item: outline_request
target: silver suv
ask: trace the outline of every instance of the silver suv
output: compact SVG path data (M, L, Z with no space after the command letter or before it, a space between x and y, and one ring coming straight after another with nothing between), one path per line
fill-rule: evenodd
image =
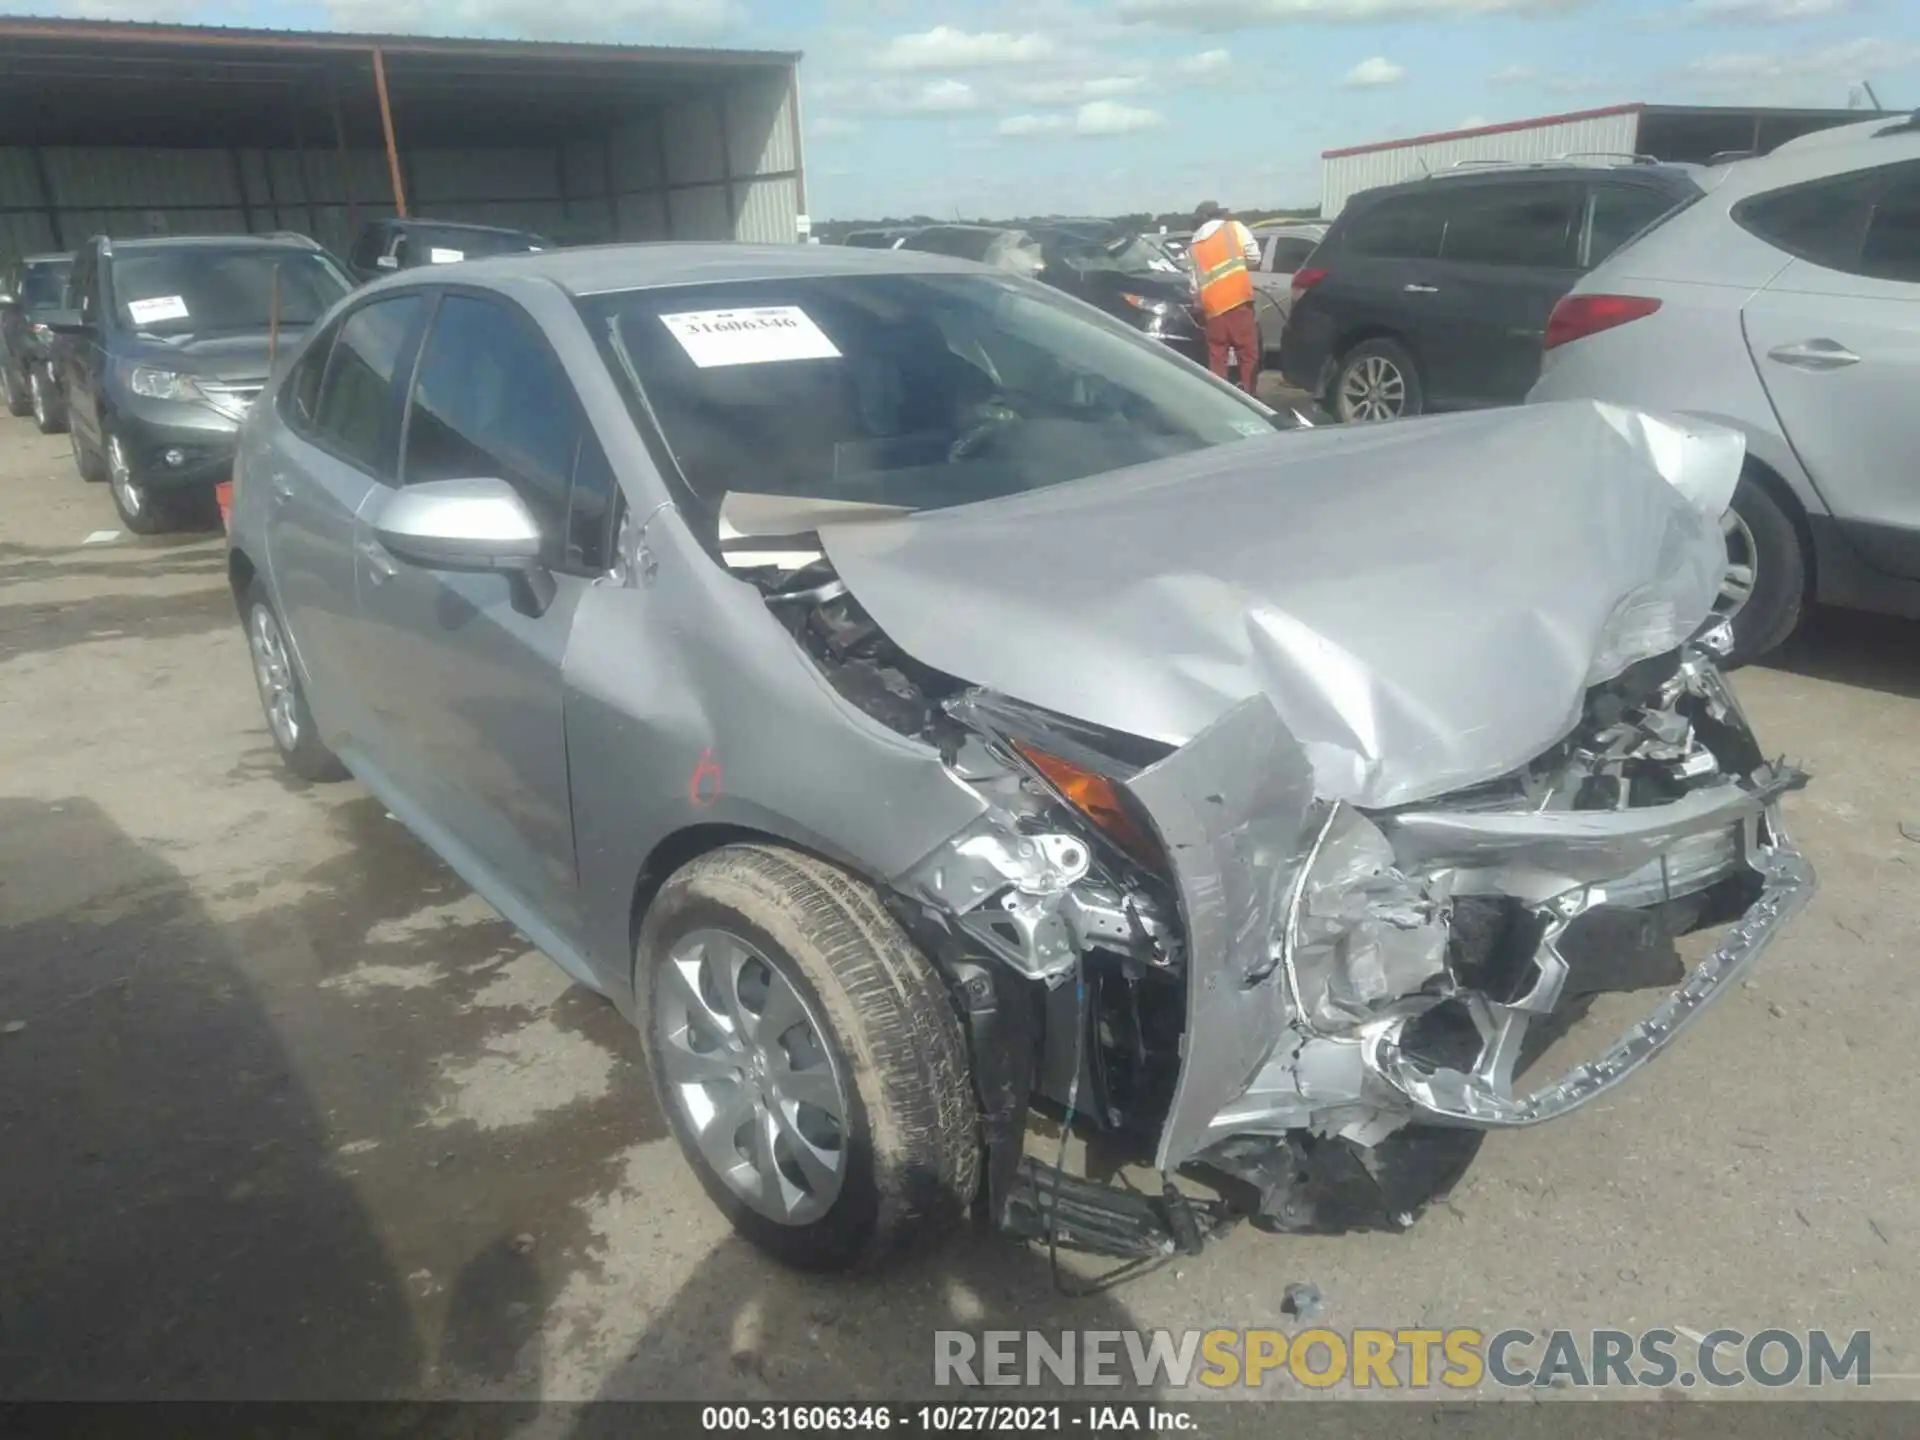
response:
M1920 487L1913 470L1920 438L1920 120L1880 120L1809 135L1763 157L1704 173L1705 196L1649 231L1580 281L1549 321L1544 372L1529 400L1597 399L1700 416L1735 427L1747 438L1748 463L1725 522L1730 566L1720 608L1734 624L1739 659L1758 657L1785 640L1810 600L1920 617Z
M978 1192L1002 1229L1123 1257L1194 1246L1236 1207L1290 1230L1402 1224L1461 1168L1482 1131L1547 1121L1616 1086L1731 988L1813 886L1775 808L1800 775L1767 764L1715 667L1720 514L1741 463L1737 436L1581 403L1374 429L1283 434L1273 413L1123 324L1045 286L968 263L900 250L730 246L607 247L412 270L337 304L246 421L236 473L230 566L274 743L302 776L354 775L565 970L633 1018L667 1119L711 1195L747 1237L797 1264L855 1265L952 1226ZM1218 1198L1101 1185L1024 1151L1029 1104L1105 1130L1164 1173L1202 1166ZM1651 960L1678 986L1595 1060L1521 1085L1523 1044L1575 1019L1593 991L1645 983ZM1712 930L1689 977L1668 942Z

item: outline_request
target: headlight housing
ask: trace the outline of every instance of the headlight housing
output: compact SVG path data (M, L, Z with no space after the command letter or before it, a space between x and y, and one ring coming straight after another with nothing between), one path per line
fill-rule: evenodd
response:
M206 403L209 399L193 377L146 365L134 365L127 371L127 383L133 394L143 397L162 400Z
M1119 297L1130 306L1152 316L1163 317L1170 313L1170 307L1166 301L1123 291Z

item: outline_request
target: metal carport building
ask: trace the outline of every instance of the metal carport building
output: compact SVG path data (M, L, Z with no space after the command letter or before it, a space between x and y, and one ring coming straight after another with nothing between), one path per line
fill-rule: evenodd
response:
M399 213L533 229L564 242L676 239L796 242L806 229L796 54L279 31L0 17L0 256L71 248L92 235L303 231L343 255L364 220Z

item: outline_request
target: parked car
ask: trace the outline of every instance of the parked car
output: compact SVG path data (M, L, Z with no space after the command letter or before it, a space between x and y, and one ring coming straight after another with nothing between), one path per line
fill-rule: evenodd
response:
M32 415L41 433L57 433L65 423L64 404L51 368L53 333L45 322L48 314L63 308L65 286L73 257L63 254L29 255L0 271L0 399L12 416Z
M433 264L457 263L467 259L504 254L525 253L555 248L552 242L539 235L517 229L422 219L382 218L364 224L349 256L349 266L355 279L366 283L398 270Z
M1252 277L1256 292L1256 311L1265 352L1276 356L1291 308L1294 276L1326 236L1329 225L1312 221L1254 225L1251 229L1262 248L1261 262Z
M1193 286L1188 272L1157 247L1105 220L1076 220L1034 224L1019 228L954 224L929 226L902 241L899 248L971 260L1032 277L1096 306L1198 363L1208 361L1204 332L1193 312Z
M310 240L282 237L209 236L122 240L97 237L77 250L68 288L70 309L48 315L48 326L61 335L59 368L76 467L86 481L108 481L121 520L135 534L154 534L207 507L215 485L229 477L239 425L268 378L271 356L286 349L352 285L335 262Z
M1280 343L1280 366L1288 382L1316 396L1341 421L1385 420L1441 410L1521 402L1538 375L1547 317L1579 277L1640 230L1701 193L1695 166L1567 164L1459 168L1424 179L1362 192L1334 219L1309 266L1294 275L1292 311Z
M316 780L350 772L569 974L631 1016L667 1121L709 1194L745 1236L786 1260L822 1268L877 1261L906 1240L950 1233L976 1197L1004 1230L1113 1254L1165 1254L1249 1210L1285 1230L1400 1224L1466 1163L1479 1132L1549 1120L1616 1086L1737 983L1814 882L1774 817L1797 772L1768 765L1714 666L1721 512L1741 463L1730 432L1574 404L1441 419L1389 432L1281 431L1271 412L1121 324L1030 280L923 253L825 246L601 247L406 274L338 304L248 417L236 470L230 570L272 739L294 772ZM1557 1080L1513 1080L1528 1025L1568 1026L1592 989L1642 984L1672 935L1738 920L1684 984L1608 1050ZM1057 1106L1163 1170L1213 1177L1217 1202L1105 1186L1023 1153L1029 1102Z
M1548 326L1546 368L1530 399L1590 397L1701 415L1738 428L1747 439L1746 470L1726 518L1730 567L1721 608L1731 617L1742 659L1762 655L1787 638L1810 601L1920 616L1920 488L1913 483L1920 433L1920 122L1881 120L1813 135L1714 173L1704 199L1671 217L1584 278L1556 309Z
M858 248L887 249L896 248L919 227L908 226L863 229L847 232L841 244Z

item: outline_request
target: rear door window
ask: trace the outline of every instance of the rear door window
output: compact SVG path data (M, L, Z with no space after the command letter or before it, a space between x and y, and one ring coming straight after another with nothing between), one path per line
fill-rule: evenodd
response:
M1862 249L1860 273L1876 279L1920 283L1920 164L1899 167L1875 202Z
M297 433L307 437L313 434L317 420L319 396L326 368L338 329L337 324L315 338L302 355L280 390L280 412L285 422Z
M1317 243L1311 239L1283 236L1274 238L1265 267L1270 273L1291 273L1298 270Z
M1583 186L1569 182L1533 184L1476 185L1456 192L1446 228L1441 257L1451 261L1518 268L1573 268L1576 260L1576 241L1584 200Z
M1731 213L1736 223L1773 247L1822 267L1850 273L1860 273L1867 232L1879 195L1892 169L1906 167L1885 167L1829 177L1752 197L1735 205Z
M423 301L418 293L376 300L351 312L341 325L331 350L316 408L312 438L344 460L383 479L393 474L396 419L394 376L421 313Z
M1597 265L1658 220L1681 205L1682 199L1666 191L1642 185L1601 184L1594 187L1588 235L1586 263L1589 267Z
M1348 230L1346 248L1358 255L1397 259L1438 259L1447 225L1447 211L1443 197L1427 192L1396 195L1379 201L1355 217Z

